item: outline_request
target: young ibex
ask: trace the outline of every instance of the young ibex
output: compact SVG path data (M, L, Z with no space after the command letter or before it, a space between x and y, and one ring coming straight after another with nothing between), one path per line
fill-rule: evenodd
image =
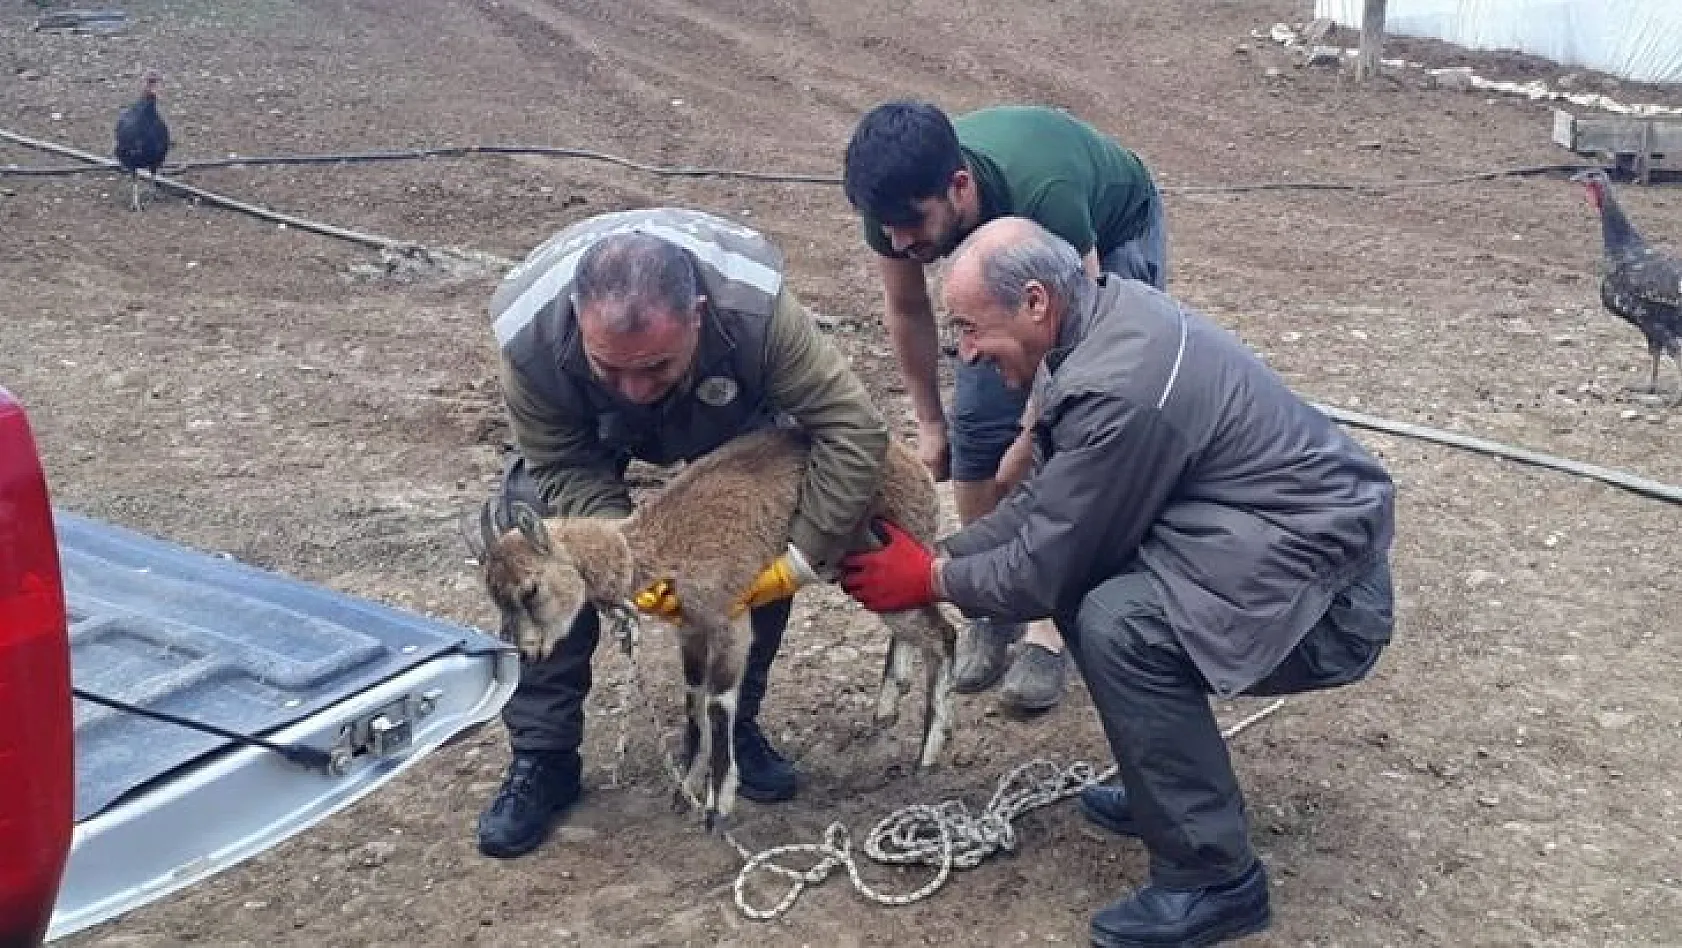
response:
M528 661L546 657L565 635L580 611L592 605L606 614L624 610L638 592L664 579L681 604L682 618L677 630L687 691L686 773L676 801L703 801L708 827L732 810L737 782L733 735L737 698L751 635L746 615L734 616L734 603L764 567L783 554L810 448L801 433L774 428L743 435L690 465L626 519L540 518L527 507L515 506L515 528L499 533L488 516L482 518L475 551L488 593L502 612L501 637L517 646ZM876 708L876 722L883 727L896 721L900 699L909 690L912 649L921 649L925 659L926 703L919 767L933 766L953 728L951 685L956 631L936 607L881 616L892 636ZM896 441L889 446L880 487L852 542L855 549L871 546L869 523L873 517L887 517L927 544L935 540L939 523L938 500L926 468Z

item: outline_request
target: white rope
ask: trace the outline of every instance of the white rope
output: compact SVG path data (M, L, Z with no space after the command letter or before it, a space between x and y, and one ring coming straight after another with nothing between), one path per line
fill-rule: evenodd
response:
M920 888L901 895L885 895L869 887L862 879L851 850L849 833L842 823L832 823L819 843L782 845L752 856L732 840L746 861L734 884L735 902L746 917L767 921L787 912L807 886L822 883L838 866L846 868L856 890L867 899L885 906L904 906L928 897L945 883L954 869L972 869L998 850L1015 851L1017 843L1014 822L1022 814L1063 800L1110 779L1116 772L1114 765L1100 772L1088 761L1076 761L1064 768L1042 757L1017 766L1002 777L986 807L979 815L971 814L961 799L950 799L938 805L912 804L894 811L876 825L865 839L865 852L875 862L890 865L920 864L936 867L935 875ZM758 909L748 903L744 891L750 875L763 868L790 880L790 890L770 909ZM1221 732L1227 740L1283 707L1285 699L1278 699ZM801 873L771 862L778 857L799 854L818 855L818 861Z
M961 799L949 799L937 805L911 804L894 811L874 826L863 842L865 854L876 863L894 866L933 866L934 874L920 887L904 893L882 893L864 880L853 852L852 834L842 822L831 822L817 843L792 843L752 852L726 829L719 834L744 861L733 884L734 902L746 917L761 921L775 919L788 911L808 887L824 883L837 868L844 868L859 895L882 906L905 906L929 897L946 883L955 869L972 869L997 851L1015 851L1017 843L1014 821L1024 813L1062 801L1115 776L1114 765L1100 772L1090 761L1076 761L1065 767L1038 757L1014 768L1001 777L989 802L979 814L972 814ZM646 709L658 741L661 726L643 687L634 647L636 622L628 612L609 616L612 629L627 659L636 700ZM751 877L763 872L782 878L789 886L780 899L767 909L751 905L745 890ZM1280 709L1286 701L1280 698L1222 731L1228 740ZM694 809L702 806L687 789L669 749L662 746L661 758L669 777ZM614 780L622 773L628 740L628 715L622 715ZM791 868L777 860L788 857L814 857L804 869Z

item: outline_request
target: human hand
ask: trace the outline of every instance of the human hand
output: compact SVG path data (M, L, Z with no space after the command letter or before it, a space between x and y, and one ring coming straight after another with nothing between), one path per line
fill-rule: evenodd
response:
M677 623L682 617L681 604L671 584L665 580L660 580L647 586L634 597L634 603L638 610L658 617L668 622Z
M762 570L750 586L732 605L730 616L736 618L749 610L792 595L803 586L820 580L796 546L790 544L787 552ZM669 580L661 580L650 584L634 596L634 603L638 610L674 624L681 623L683 614L681 602Z
M874 525L883 544L878 550L850 553L841 560L842 589L873 612L898 612L932 604L936 599L933 576L934 554L903 529L886 520L877 520Z
M798 548L790 544L786 553L762 570L750 586L735 602L732 611L733 616L762 605L792 596L800 587L818 582L819 578Z

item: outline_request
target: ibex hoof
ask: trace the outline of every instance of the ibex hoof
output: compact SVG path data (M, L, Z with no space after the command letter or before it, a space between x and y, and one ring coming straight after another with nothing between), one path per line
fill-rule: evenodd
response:
M728 828L730 819L728 815L718 810L708 810L705 814L703 821L704 828L709 833L722 836Z

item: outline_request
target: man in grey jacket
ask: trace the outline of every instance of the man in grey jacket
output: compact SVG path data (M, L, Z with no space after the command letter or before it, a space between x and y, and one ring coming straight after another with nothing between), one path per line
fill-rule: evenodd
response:
M1071 246L1023 218L1003 218L977 230L956 255L943 291L962 359L992 362L1012 386L1030 386L1036 406L1033 473L994 510L929 551L889 523L883 549L843 559L843 586L870 609L888 612L946 599L968 614L1015 622L1052 617L1085 678L1119 767L1120 787L1091 787L1080 798L1084 814L1109 830L1141 839L1151 855L1149 884L1093 916L1092 941L1101 946L1205 945L1261 930L1270 920L1266 874L1250 845L1242 796L1206 695L1280 695L1347 684L1368 675L1391 636L1392 602L1388 557L1393 531L1393 484L1383 468L1347 434L1295 395L1235 337L1149 285L1109 275L1093 284Z

